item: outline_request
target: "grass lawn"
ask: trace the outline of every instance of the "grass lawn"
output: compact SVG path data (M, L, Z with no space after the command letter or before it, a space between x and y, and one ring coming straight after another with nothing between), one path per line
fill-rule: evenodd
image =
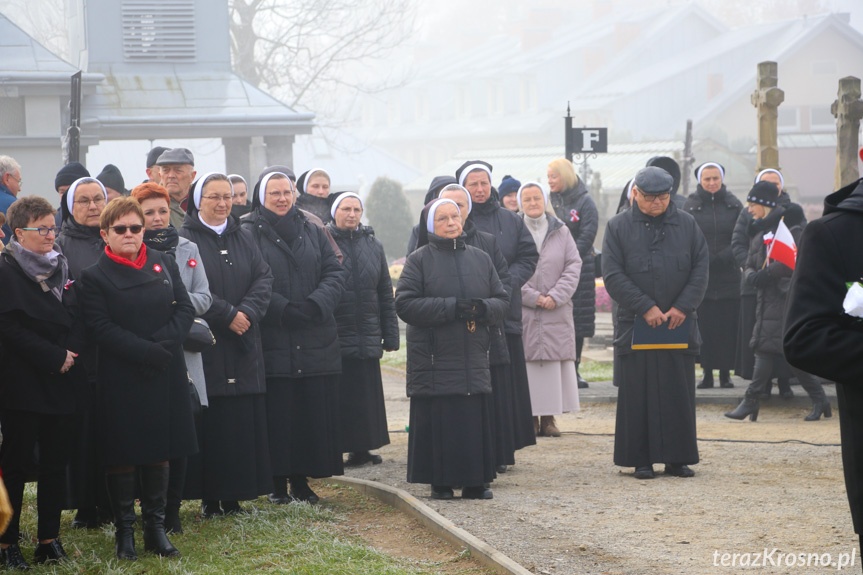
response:
M316 488L323 497L320 504L271 505L264 497L252 502L242 502L245 514L201 520L199 502L185 502L181 511L185 534L171 536L171 540L184 556L178 559L163 559L144 551L140 519L136 525L136 546L139 556L137 562L119 561L114 556L113 525L96 530L76 530L71 527L73 512L64 512L60 537L71 560L63 565L43 566L32 565L34 573L79 574L210 574L266 572L311 575L403 575L466 573L485 573L466 552L447 547L438 540L437 559L387 556L370 547L355 524L368 522L373 517L385 522L388 515L400 513L346 487L325 485ZM24 540L33 542L21 545L24 556L29 562L35 542L35 484L28 484L22 526ZM417 533L424 538L428 533Z

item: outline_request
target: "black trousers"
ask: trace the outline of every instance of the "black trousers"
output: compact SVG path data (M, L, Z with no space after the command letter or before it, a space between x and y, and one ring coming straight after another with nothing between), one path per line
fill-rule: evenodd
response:
M66 468L68 457L68 445L70 416L63 414L42 414L22 411L0 410L0 422L4 437L0 455L0 466L3 470L4 481L15 513L7 530L0 538L2 544L17 544L20 534L20 519L25 483L25 471L33 461L35 446L39 445L39 454L37 494L38 526L37 539L44 540L56 538L59 534L61 513L65 499Z
M774 371L774 364L785 361L781 355L759 352L755 352L755 362L752 380L746 391L746 397L754 398L761 393L765 393ZM798 380L813 402L826 400L826 395L822 385L814 376L793 367L789 366L792 373Z

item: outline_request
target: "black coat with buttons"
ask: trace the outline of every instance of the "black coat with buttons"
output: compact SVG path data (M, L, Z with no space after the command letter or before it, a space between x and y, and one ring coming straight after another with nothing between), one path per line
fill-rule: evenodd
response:
M704 300L713 300L740 299L740 290L741 272L732 248L732 236L740 213L743 207L741 202L723 186L714 194L703 189L699 184L696 192L689 195L683 209L694 217L704 235L707 242L710 263L708 287Z
M202 352L208 397L238 396L264 393L266 389L262 358L261 325L270 302L274 277L251 234L242 228L234 216L229 216L226 229L219 235L200 221L197 211L191 203L179 234L197 244L206 273L213 301L208 311L202 316L208 323L216 339L216 345L208 347ZM251 328L240 337L228 328L240 310L247 315L251 323Z
M631 344L635 316L642 316L656 304L663 313L674 307L693 319L689 347L685 352L691 354L698 353L701 341L697 326L697 309L704 296L708 281L709 254L704 236L692 216L679 210L672 201L664 214L654 217L647 216L639 210L637 202L630 209L611 218L607 225L603 246L603 276L607 292L618 304L614 344L616 355L632 353Z
M323 229L311 223L301 211L294 206L284 218L295 218L300 231L295 240L288 242L281 237L261 212L264 208L258 207L243 219L243 227L248 230L259 247L264 259L272 269L274 278L271 303L263 323L264 361L267 377L305 378L311 376L337 374L341 372L341 354L334 312L344 292L344 272ZM307 301L314 303L319 314L311 321L290 325L285 320L285 309L290 304L300 304Z

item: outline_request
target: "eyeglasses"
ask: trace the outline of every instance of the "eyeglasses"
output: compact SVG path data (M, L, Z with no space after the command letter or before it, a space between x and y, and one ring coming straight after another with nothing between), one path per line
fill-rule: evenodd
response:
M124 235L128 231L135 235L141 233L144 228L144 225L115 225L108 228L113 230L120 235Z
M45 227L33 228L30 227L26 228L18 228L26 231L37 231L40 236L48 236L49 233L56 235L60 232L60 227Z
M218 203L223 202L229 203L232 201L233 195L209 195L205 196L201 196L201 198Z
M21 185L22 181L22 177L20 177L20 176L16 178L12 173L7 173L10 177L11 178L16 181L19 186Z
M83 207L84 206L89 206L91 203L97 206L105 204L105 196L101 196L96 198L90 199L84 198L74 201L73 203Z
M287 192L268 192L266 195L273 199L275 199L288 198L293 196L293 192L289 191Z
M669 198L670 194L669 192L658 194L646 194L641 191L641 194L647 202L654 202L658 200L663 201Z

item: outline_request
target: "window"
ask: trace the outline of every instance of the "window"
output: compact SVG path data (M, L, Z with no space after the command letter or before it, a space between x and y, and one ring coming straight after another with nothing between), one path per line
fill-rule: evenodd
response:
M25 100L20 97L6 97L0 96L0 136L26 136Z
M778 110L777 129L778 132L792 132L800 130L799 113L798 107L784 107L780 106Z
M520 108L522 113L536 112L537 106L537 89L535 77L531 76L530 77L522 78L520 82Z
M505 106L505 96L503 87L500 84L494 83L489 85L487 91L488 99L487 108L489 116L501 116L504 114Z
M814 106L810 108L810 129L822 131L826 129L833 130L836 128L836 119L832 114L830 106Z
M195 60L195 35L194 0L123 0L121 7L124 58L129 61L175 62Z
M461 86L457 87L456 102L456 118L469 118L471 115L471 97L470 90L466 87Z
M415 121L418 123L426 123L430 120L429 102L429 98L427 93L422 92L416 94L415 101Z

